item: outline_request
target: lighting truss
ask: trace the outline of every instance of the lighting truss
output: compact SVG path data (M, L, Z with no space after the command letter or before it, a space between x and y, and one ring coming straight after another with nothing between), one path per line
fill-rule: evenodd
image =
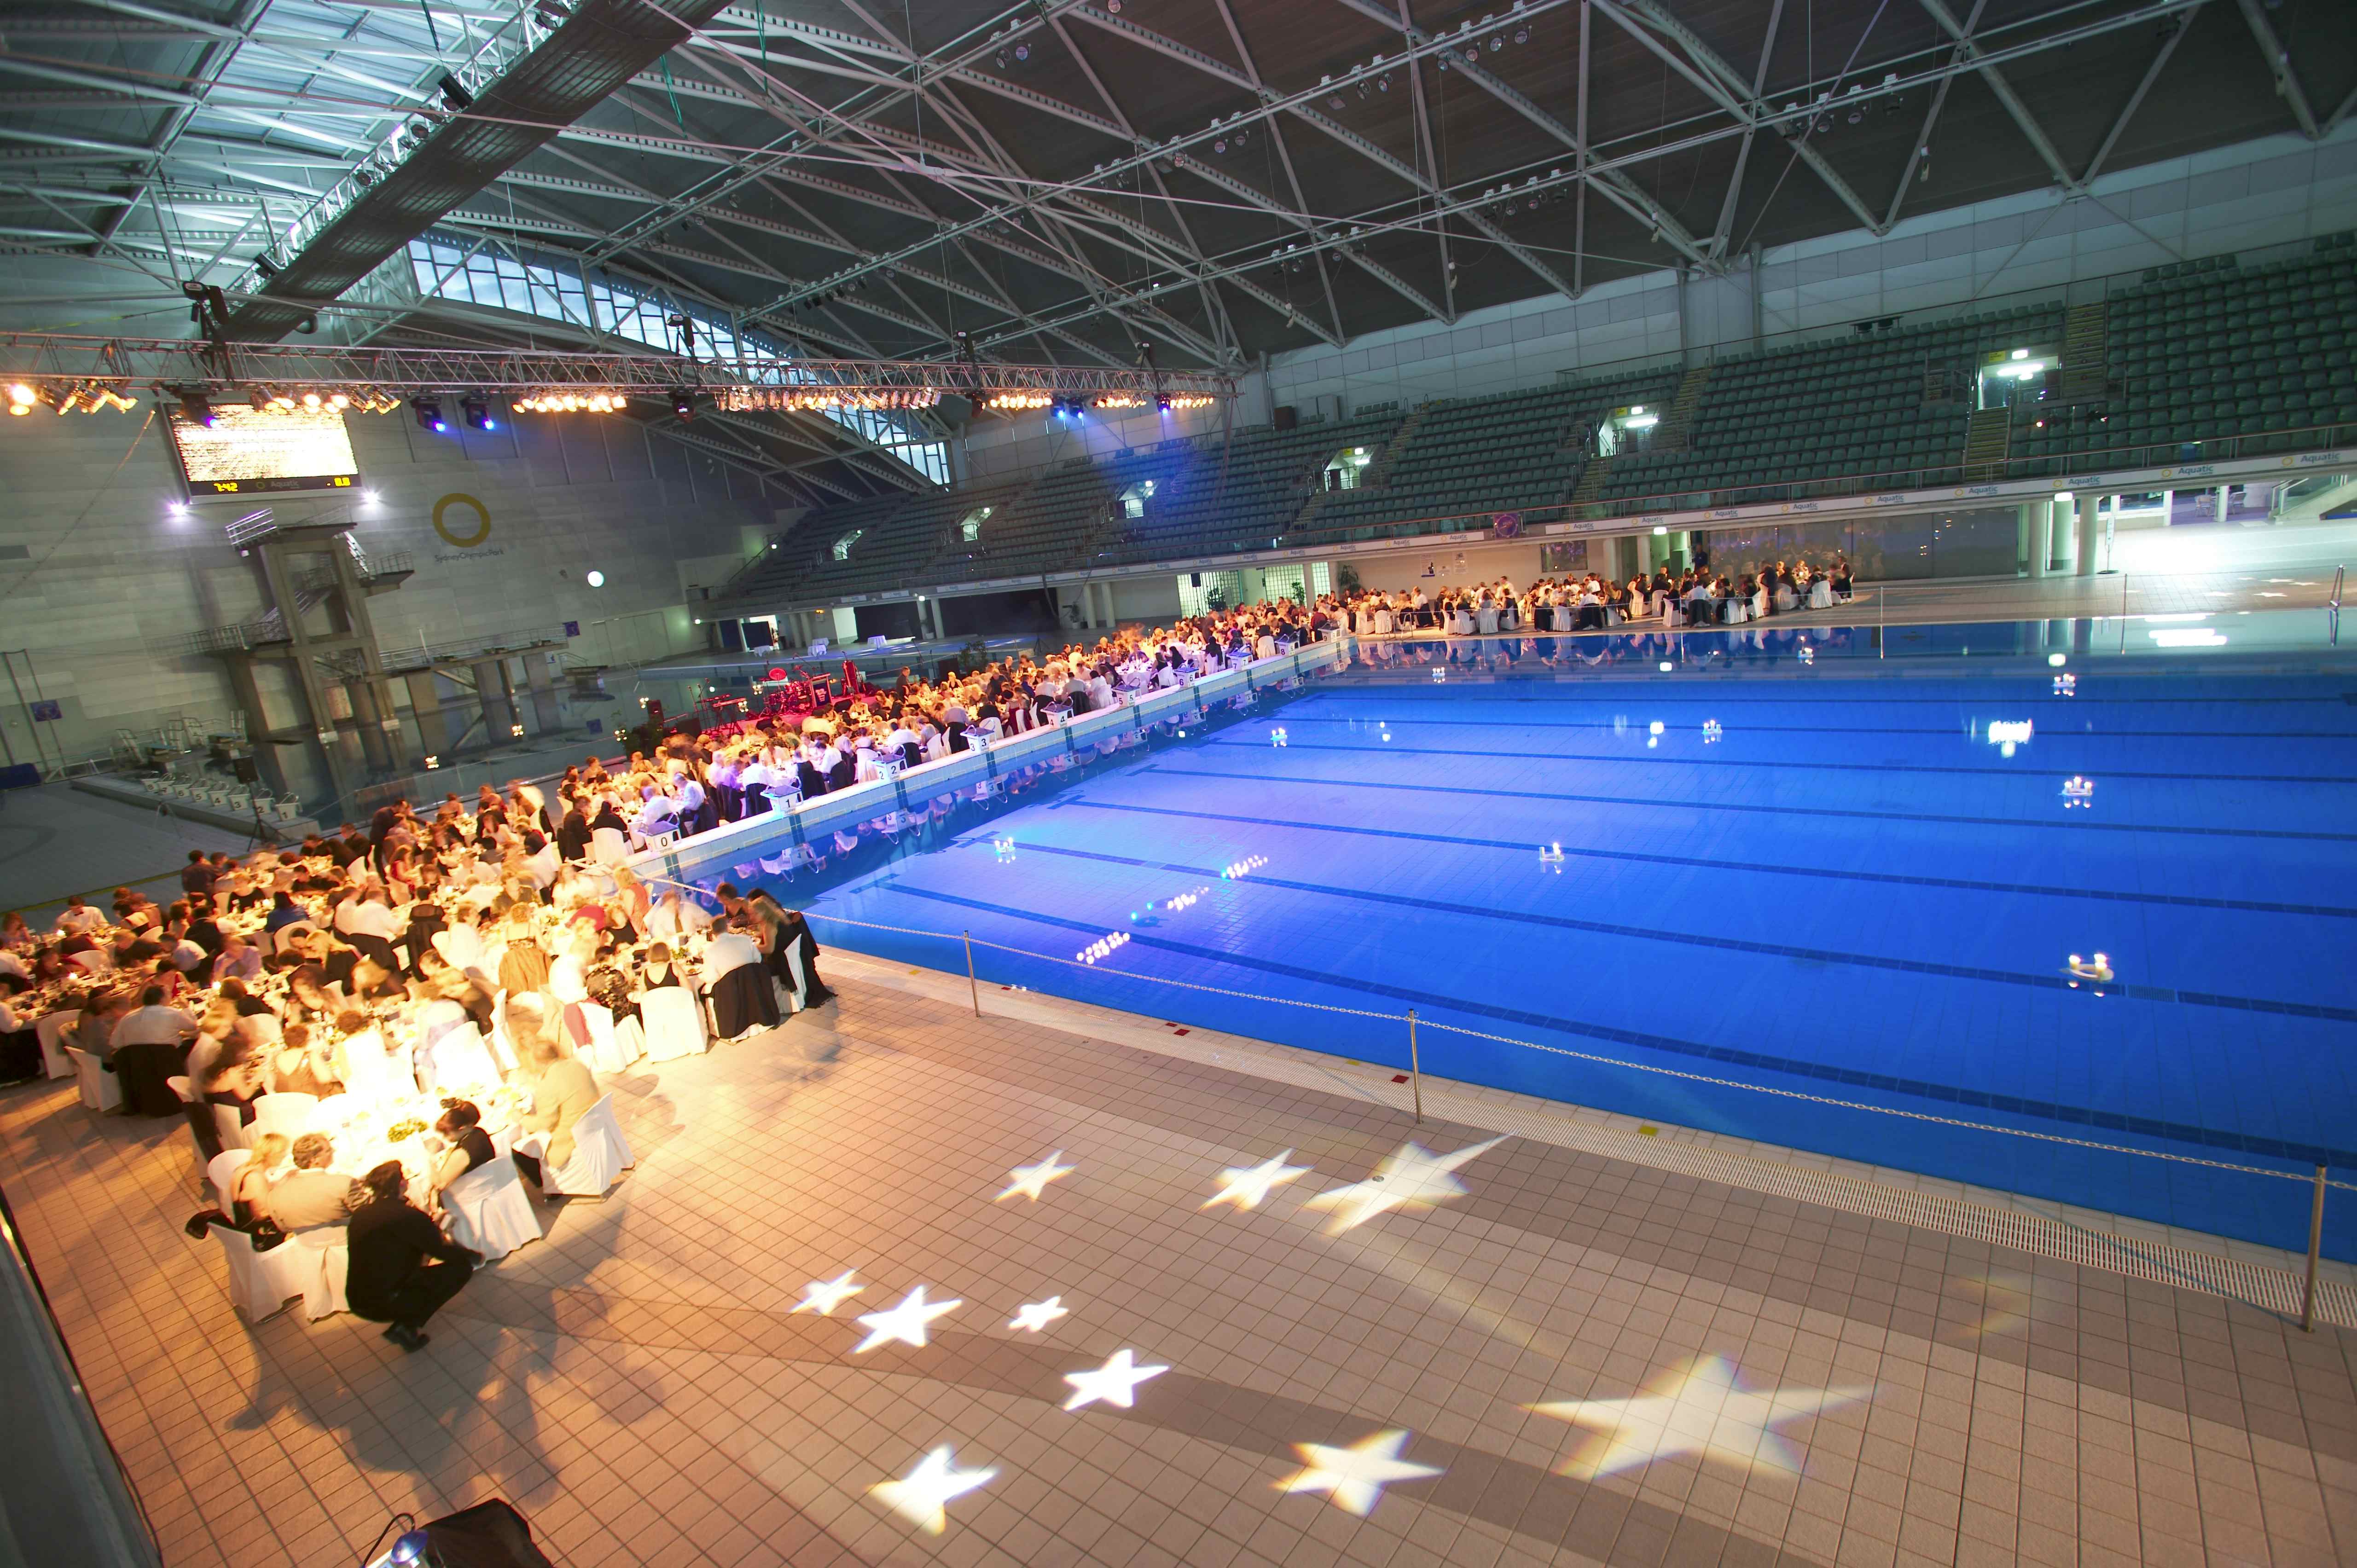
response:
M80 403L111 395L118 402L140 388L163 388L285 410L344 403L362 409L390 407L413 393L479 390L529 404L640 396L670 399L682 392L710 396L723 407L924 409L952 394L987 404L1008 393L1088 400L1126 394L1149 402L1161 392L1197 407L1235 396L1233 379L1213 372L1086 366L1069 367L944 360L745 358L700 361L662 354L228 343L187 339L140 339L0 332L0 381L40 389L77 389Z

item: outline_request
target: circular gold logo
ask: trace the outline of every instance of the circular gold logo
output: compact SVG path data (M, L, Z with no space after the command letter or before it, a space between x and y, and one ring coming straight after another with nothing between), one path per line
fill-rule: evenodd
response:
M480 545L489 538L492 528L487 509L479 499L463 493L452 493L442 498L434 505L433 526L441 538L457 548L470 548ZM479 520L479 526L471 534L462 535L453 532L446 522L446 512L455 506L471 509Z

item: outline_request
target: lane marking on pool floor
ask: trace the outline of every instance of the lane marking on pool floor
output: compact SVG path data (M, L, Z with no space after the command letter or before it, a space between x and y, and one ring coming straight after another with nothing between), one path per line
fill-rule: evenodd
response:
M1749 873L1973 891L2313 917L2357 918L2357 908L2201 897L2191 896L2003 883L1666 855L1565 845L1564 854L1576 857L1682 867L1719 872ZM1492 840L1365 826L1265 818L1091 800L1073 795L1060 804L1100 810L1170 816L1231 823L1502 850L1527 856L1534 847L1534 842ZM1179 770L1154 768L1140 771L1174 774ZM1326 780L1284 780L1307 785Z

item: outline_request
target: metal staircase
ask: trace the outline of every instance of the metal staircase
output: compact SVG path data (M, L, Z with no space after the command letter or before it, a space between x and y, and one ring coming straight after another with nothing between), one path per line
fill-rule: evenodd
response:
M1578 481L1568 499L1572 505L1587 504L1600 499L1614 461L1613 456L1595 456L1589 458L1583 468Z
M1391 475L1415 433L1430 413L1430 405L1424 405L1414 411L1384 446L1364 483L1367 489L1387 489Z
M1663 453L1689 450L1691 427L1694 416L1713 368L1706 365L1689 370L1683 377L1672 403L1652 436L1649 450Z
M2065 405L2102 402L2108 398L2107 329L2108 304L2099 302L2071 306L2067 314L2058 391L2059 401Z
M2008 456L2013 411L2005 405L1975 411L1970 418L1963 456L1964 478L1968 482L1981 482L2002 478Z

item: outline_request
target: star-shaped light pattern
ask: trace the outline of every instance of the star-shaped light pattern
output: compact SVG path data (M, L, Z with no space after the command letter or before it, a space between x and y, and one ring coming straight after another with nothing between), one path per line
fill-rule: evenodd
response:
M1069 1310L1060 1305L1060 1295L1053 1295L1041 1302L1023 1305L1008 1326L1012 1329L1035 1333L1044 1329L1058 1319L1069 1315Z
M1748 1468L1758 1466L1799 1474L1803 1467L1800 1455L1773 1430L1781 1423L1872 1398L1876 1386L1753 1390L1741 1385L1738 1369L1725 1357L1695 1358L1656 1379L1640 1396L1627 1399L1541 1402L1527 1409L1589 1429L1594 1433L1562 1466L1562 1474L1587 1480L1641 1466L1657 1458L1695 1454Z
M827 1317L849 1297L864 1292L865 1286L852 1283L856 1270L848 1270L833 1281L814 1281L805 1285L803 1300L790 1310L790 1314L811 1312Z
M903 1478L874 1485L870 1492L905 1519L931 1534L939 1535L946 1531L945 1504L988 1483L997 1473L995 1468L959 1471L954 1466L952 1448L946 1445L932 1451Z
M1383 1487L1394 1482L1426 1478L1443 1474L1440 1468L1405 1461L1400 1455L1412 1434L1405 1429L1379 1431L1345 1448L1310 1443L1294 1444L1306 1467L1275 1485L1278 1490L1287 1493L1324 1492L1334 1504L1363 1518L1370 1514L1381 1498Z
M928 1345L927 1326L934 1319L960 1306L963 1301L957 1298L929 1304L925 1298L925 1287L920 1284L913 1289L899 1305L888 1311L861 1315L856 1321L868 1327L867 1337L855 1348L854 1354L862 1353L885 1343L898 1341L920 1348Z
M1010 1174L1015 1178L1007 1187L998 1195L998 1201L1019 1195L1027 1196L1035 1202L1041 1197L1048 1184L1069 1173L1077 1167L1060 1164L1062 1150L1058 1150L1038 1165L1015 1167Z
M1169 1369L1166 1365L1137 1365L1133 1350L1124 1348L1108 1359L1102 1368L1092 1370L1064 1374L1064 1379L1075 1391L1062 1408L1069 1412L1099 1401L1125 1408L1132 1408L1135 1386Z
M1257 1166L1228 1168L1221 1174L1221 1190L1200 1206L1206 1209L1222 1203L1232 1203L1239 1210L1250 1210L1265 1200L1275 1187L1296 1180L1312 1167L1289 1165L1286 1162L1294 1151L1290 1148Z
M1423 1210L1469 1191L1454 1172L1505 1140L1502 1135L1443 1155L1435 1155L1411 1140L1386 1158L1369 1180L1322 1193L1308 1200L1308 1207L1335 1210L1327 1230L1329 1235L1342 1234L1393 1208Z

